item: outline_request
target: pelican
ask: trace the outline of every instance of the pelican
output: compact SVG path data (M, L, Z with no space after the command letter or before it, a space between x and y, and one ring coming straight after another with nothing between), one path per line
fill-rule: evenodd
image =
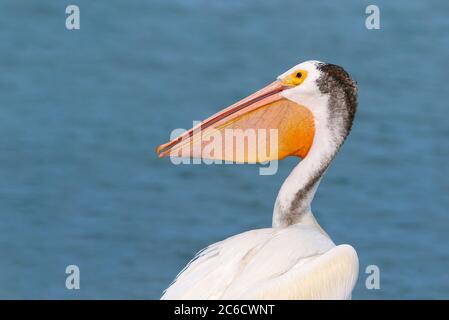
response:
M205 120L177 138L158 147L157 152L161 158L167 155L178 157L181 150L187 151L190 158L203 157L202 153L209 144L220 146L224 141L217 139L199 139L214 131L222 132L226 129L277 129L278 140L276 152L260 155L251 147L246 148L244 154L227 156L228 146L222 145L221 151L208 156L211 158L241 162L254 161L258 163L282 159L288 156L297 156L301 159L282 185L275 202L272 221L272 227L247 231L210 245L198 253L177 276L170 286L165 290L161 299L350 299L358 276L358 257L354 248L348 244L336 245L318 223L311 211L311 204L321 179L351 130L357 106L357 84L341 66L315 61L306 61L295 66L279 76L273 83Z

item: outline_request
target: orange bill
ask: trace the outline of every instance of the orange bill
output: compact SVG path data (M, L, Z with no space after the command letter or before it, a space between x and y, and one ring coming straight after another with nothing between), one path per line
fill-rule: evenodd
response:
M197 158L245 163L261 163L273 160L281 160L288 156L296 156L304 158L312 145L315 131L313 115L308 108L291 101L282 96L281 92L290 88L279 81L275 81L271 84L242 100L230 106L210 117L172 141L159 146L156 151L160 158L166 156L188 158Z

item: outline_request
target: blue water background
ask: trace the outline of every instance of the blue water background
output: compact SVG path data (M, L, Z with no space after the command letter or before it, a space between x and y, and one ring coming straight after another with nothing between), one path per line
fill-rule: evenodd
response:
M158 0L152 1L0 1L0 298L156 298L196 251L209 244L247 230L270 226L273 204L281 183L295 164L294 158L283 162L276 176L259 176L257 166L176 166L155 156L154 147L168 140L171 129L185 128L263 86L291 66L310 58L343 65L359 83L359 109L353 131L321 184L312 207L317 218L336 243L351 243L359 253L361 271L354 299L449 298L449 138L448 70L449 52L449 1L375 1L381 10L381 30L366 30L365 23L367 1ZM81 30L69 31L65 28L65 6L74 3L81 8ZM381 290L366 290L364 269L373 263L381 269ZM65 289L65 268L72 263L81 268L81 290Z

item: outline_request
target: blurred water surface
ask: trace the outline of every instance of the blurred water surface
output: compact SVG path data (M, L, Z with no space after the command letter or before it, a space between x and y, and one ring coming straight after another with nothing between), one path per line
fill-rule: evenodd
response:
M279 186L295 164L294 158L283 162L276 176L259 176L257 166L174 166L166 159L157 159L153 148L167 140L172 129L184 128L257 89L293 65L310 58L343 65L359 83L360 105L353 132L322 182L314 202L314 214L336 243L350 243L359 253L361 270L358 285L353 295L354 299L401 298L449 298L449 251L448 115L449 1L376 1L381 9L381 30L370 31L365 28L365 8L370 2L304 1L183 0L173 1L72 1L81 8L81 30L65 30L65 1L1 1L0 6L0 298L156 298L196 251L211 243L242 231L270 226L273 205ZM65 290L65 266L75 264L81 268L81 291ZM381 270L381 290L367 290L364 285L366 265L377 264Z

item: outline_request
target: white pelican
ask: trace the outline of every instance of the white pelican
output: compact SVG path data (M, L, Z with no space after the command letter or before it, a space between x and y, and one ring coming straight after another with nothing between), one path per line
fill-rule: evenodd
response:
M313 61L306 61L281 74L272 84L216 114L178 138L158 147L157 152L161 158L166 155L178 156L181 149L190 151L188 156L193 158L202 157L201 153L207 143L218 144L224 141L211 140L206 143L199 138L199 134L206 136L210 130L261 128L278 130L278 154L266 156L255 155L255 150L248 148L243 156L227 156L218 151L214 158L247 162L252 159L258 162L280 159L290 156L297 156L302 159L284 182L278 194L274 207L272 227L244 232L208 246L197 254L164 292L162 299L350 299L358 274L358 257L353 247L345 244L337 246L317 222L311 211L311 203L323 175L350 131L357 106L357 86L344 69L336 65Z

